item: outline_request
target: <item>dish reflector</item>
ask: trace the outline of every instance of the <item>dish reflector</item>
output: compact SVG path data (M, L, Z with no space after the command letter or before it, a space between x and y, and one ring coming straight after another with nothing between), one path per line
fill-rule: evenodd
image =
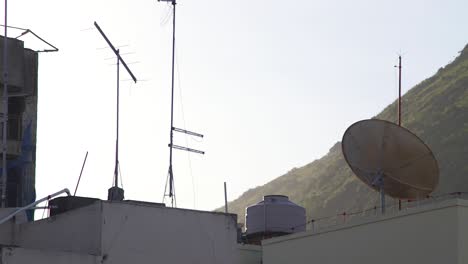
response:
M379 183L382 179L384 193L395 198L406 199L413 199L424 198L434 190L438 183L439 174L439 170L437 162L430 148L419 138L410 131L391 122L375 119L357 121L347 129L342 140L342 150L346 161L356 176L369 186L377 191L381 191Z

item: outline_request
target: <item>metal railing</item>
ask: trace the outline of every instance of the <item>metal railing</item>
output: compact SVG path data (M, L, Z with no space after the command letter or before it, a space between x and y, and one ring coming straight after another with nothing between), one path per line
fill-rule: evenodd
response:
M349 223L356 221L375 218L384 216L389 216L421 207L427 205L439 203L439 202L456 198L468 199L468 192L454 192L450 193L434 196L428 196L424 199L416 200L402 200L402 205L400 210L398 204L386 206L386 213L382 215L380 206L376 206L360 210L350 211L345 211L332 215L310 219L306 223L306 229L313 232L317 232L323 230L342 226ZM293 230L299 227L293 227L291 229Z
M0 220L0 225L6 222L12 218L19 213L32 208L39 204L63 193L65 193L69 196L71 196L70 191L66 188L53 194L47 196L28 205L21 208L19 208L7 216Z

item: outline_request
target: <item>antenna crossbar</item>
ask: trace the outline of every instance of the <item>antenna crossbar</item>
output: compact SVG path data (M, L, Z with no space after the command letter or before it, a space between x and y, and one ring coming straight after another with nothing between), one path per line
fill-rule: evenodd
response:
M175 149L187 151L196 153L204 155L206 153L203 151L198 150L186 147L175 145L173 144L169 144L168 146Z
M195 136L203 138L204 136L201 134L194 132L178 128L174 127L172 127L172 130L178 132L184 133L192 136Z
M94 22L94 24L97 29L108 44L109 46L115 54L120 62L122 62L123 65L132 78L135 83L137 82L137 80L136 78L120 55L118 50L116 50L112 43L110 41L105 34L101 29L97 23L98 22Z

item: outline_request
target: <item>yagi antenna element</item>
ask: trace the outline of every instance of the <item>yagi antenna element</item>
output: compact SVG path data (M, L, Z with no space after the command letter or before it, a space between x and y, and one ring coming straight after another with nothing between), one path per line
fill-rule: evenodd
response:
M109 46L115 54L120 62L121 62L131 77L136 84L137 80L136 78L127 65L120 55L118 50L116 50L112 43L110 41L97 23L98 22L94 22L94 24L97 29L105 40Z
M113 201L120 201L124 199L124 190L118 187L118 181L119 161L118 156L119 158L119 85L120 81L119 72L120 64L121 62L135 83L138 82L136 78L120 55L119 50L114 48L114 46L96 22L93 23L97 29L117 57L117 84L116 113L116 143L115 158L114 177L114 181L113 186L108 191L108 200Z

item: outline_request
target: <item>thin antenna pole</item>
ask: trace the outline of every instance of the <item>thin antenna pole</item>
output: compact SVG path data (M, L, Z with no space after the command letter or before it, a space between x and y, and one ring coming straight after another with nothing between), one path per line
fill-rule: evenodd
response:
M80 182L82 174L84 169L88 154L88 151L87 151L83 162L81 170L78 181L77 182L76 188L75 189L73 197L74 196L75 196Z
M398 107L398 125L401 126L401 94L401 71L402 67L401 62L401 54L399 57L399 67L398 65L399 71L399 90Z
M170 137L170 146L169 169L169 197L171 198L171 202L172 206L174 206L173 202L175 198L174 184L173 175L172 165L173 141L173 122L174 100L174 95L175 63L175 33L176 11L176 4L175 0L172 1L173 9L173 32L172 55L172 69L171 92L171 114Z
M226 182L224 182L224 190L225 206L225 213L228 213L228 209L227 194L227 189Z
M186 147L177 146L173 144L173 137L174 131L183 133L199 137L203 137L203 135L183 129L177 128L174 127L174 94L175 72L175 44L176 12L176 0L159 0L157 1L171 2L173 7L173 26L172 47L172 62L171 95L171 113L170 136L170 141L169 145L170 150L169 157L169 163L168 176L163 197L163 203L165 197L168 196L170 197L172 207L176 206L176 196L174 179L172 163L173 149L174 148L181 150L198 153L199 154L204 154L204 152ZM166 196L166 188L169 184L169 192Z
M384 214L385 214L386 209L385 206L386 208L385 199L385 194L383 184L383 183L382 181L382 186L380 186L380 191L379 189L381 201L381 213Z
M399 71L399 89L398 106L398 126L401 126L401 67L402 69L401 60L401 55L399 55L399 63L398 67ZM399 200L398 207L401 212L402 207L402 203L400 198Z
M7 0L5 0L4 5L5 9L4 24L4 34L3 57L3 80L4 84L3 99L3 119L2 156L2 187L1 204L4 209L7 205L6 197L7 177L7 148L8 144L7 139L7 134L8 128L7 130L8 116L8 62L7 58L8 54L7 49L7 4Z
M114 187L118 187L118 169L119 159L118 161L119 153L119 72L120 60L118 55L117 58L117 80L116 107L116 144L115 159L114 180ZM119 54L119 49L117 49L115 53Z
M119 200L124 200L124 190L118 187L118 181L119 163L118 158L119 136L119 90L120 92L119 86L120 76L119 78L120 61L124 67L132 78L135 83L138 82L136 78L128 67L124 60L121 57L118 49L115 48L99 26L96 21L94 24L97 29L108 44L115 54L117 58L117 96L116 109L117 107L116 114L116 148L115 157L114 180L113 185L108 191L108 200L112 201Z

